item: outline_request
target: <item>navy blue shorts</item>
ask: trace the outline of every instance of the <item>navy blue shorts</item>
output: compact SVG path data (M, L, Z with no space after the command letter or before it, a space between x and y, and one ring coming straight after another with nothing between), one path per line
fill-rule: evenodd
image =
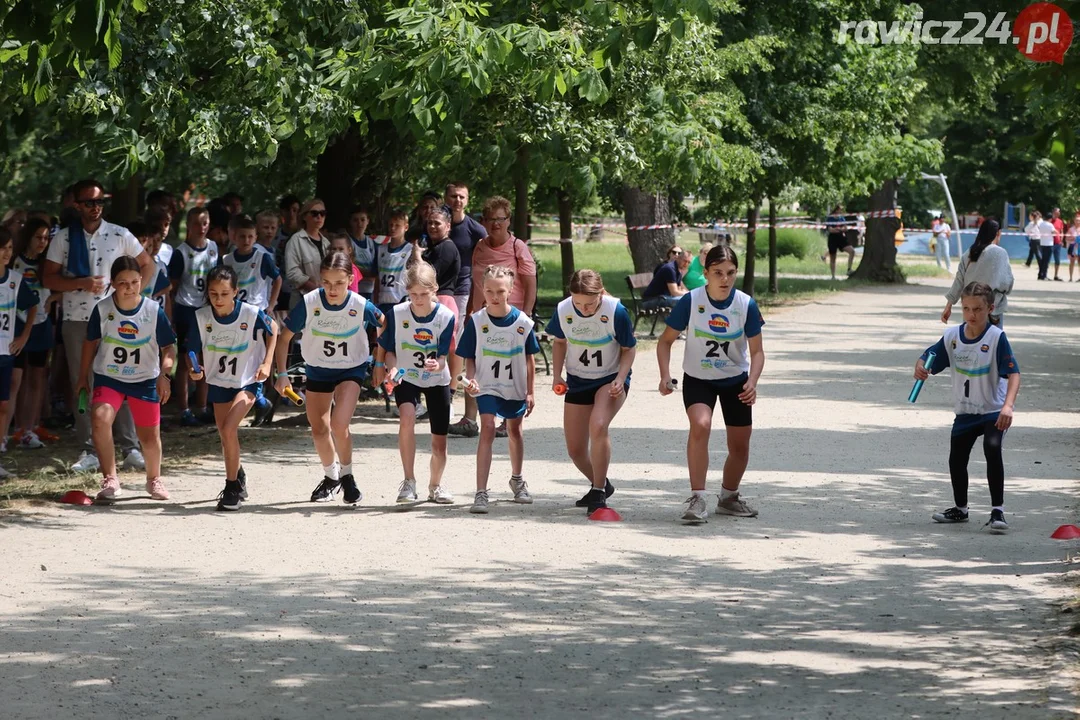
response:
M514 419L523 417L526 411L526 400L509 400L490 395L478 395L476 399L479 414L497 415L505 419Z
M262 382L255 382L240 388L223 387L210 384L208 386L207 403L232 403L237 394L243 391L249 392L256 398L261 397L263 384Z
M12 374L14 367L11 363L0 364L0 402L5 402L10 399L10 395L12 378Z
M173 326L177 339L177 347L182 352L186 352L187 346L186 341L189 333L193 330L197 332L195 327L196 321L196 308L184 305L178 303L174 303L173 310Z

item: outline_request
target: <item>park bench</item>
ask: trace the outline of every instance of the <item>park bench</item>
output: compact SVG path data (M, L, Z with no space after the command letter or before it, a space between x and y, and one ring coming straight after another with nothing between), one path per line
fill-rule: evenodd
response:
M652 325L650 330L649 337L655 337L655 328L658 321L668 313L669 308L644 308L641 294L649 285L653 277L652 273L639 273L630 275L625 278L629 291L630 309L634 316L634 331L636 332L639 321L643 317L652 317Z

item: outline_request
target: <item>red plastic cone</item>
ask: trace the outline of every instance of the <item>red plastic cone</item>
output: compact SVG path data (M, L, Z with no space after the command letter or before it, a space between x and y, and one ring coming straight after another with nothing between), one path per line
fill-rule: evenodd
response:
M80 490L72 490L64 494L60 499L61 503L76 505L89 505L93 504L93 499L84 492Z
M1075 525L1067 524L1058 527L1051 535L1051 538L1062 540L1070 540L1080 538L1080 528Z
M588 516L588 519L592 521L609 522L617 522L622 521L622 517L618 512L611 508L606 507L598 509Z

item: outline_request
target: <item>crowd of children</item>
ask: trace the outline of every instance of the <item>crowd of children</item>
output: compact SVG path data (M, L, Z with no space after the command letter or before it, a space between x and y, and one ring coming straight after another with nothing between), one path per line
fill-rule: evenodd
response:
M536 405L534 356L541 351L534 317L521 292L519 270L501 263L465 269L453 229L463 206L460 182L449 186L458 202L453 208L423 199L414 223L404 211L390 214L387 236L368 235L369 216L362 208L351 212L347 231L323 232L327 210L322 201L283 197L279 211L244 215L238 195L187 210L183 243L166 243L179 212L166 193L151 193L145 218L122 227L103 221L104 189L90 179L71 187L65 225L34 212L16 229L0 226L0 414L5 432L14 426L13 444L31 450L56 437L39 425L52 386L75 408L76 439L85 449L74 469L102 472L98 502L109 503L122 493L117 468L146 470L146 491L158 501L170 498L161 476L161 406L175 396L183 425L214 423L220 437L225 477L216 508L235 512L249 496L237 428L254 408L256 425L270 420L275 404L263 386L273 376L273 397L298 397L292 382L303 375L305 410L323 475L310 500L358 504L363 496L354 471L350 422L364 388L383 387L397 405L402 474L397 503L418 503L416 420L426 413L431 433L427 501L444 504L455 502L443 481L454 396L459 389L472 398L479 421L472 513L490 512L489 479L498 418L509 439L512 502L534 502L524 475L524 421ZM739 493L749 459L753 408L764 363L761 314L753 299L735 288L739 258L727 244L711 248L701 262L704 284L677 299L657 348L661 396L680 390L689 423L687 462L691 492L682 521L706 523L710 434L717 402L725 425L727 452L715 513L742 517L758 515ZM627 400L636 353L633 325L625 306L605 291L600 274L587 268L572 275L569 296L557 305L544 331L553 343L553 391L562 397L567 455L589 484L578 504L590 514L604 507L616 488L607 476L613 450L608 428ZM976 438L984 437L993 507L990 529L1005 530L1001 439L1011 423L1020 372L1003 331L987 323L994 297L984 285L970 284L963 292L964 321L919 358L916 379L953 366L957 414L950 459L955 507L933 516L938 523L967 520L967 460ZM485 204L485 223L508 222L509 202L495 197ZM671 346L685 333L681 384L670 372ZM466 273L474 278L467 309L456 294Z

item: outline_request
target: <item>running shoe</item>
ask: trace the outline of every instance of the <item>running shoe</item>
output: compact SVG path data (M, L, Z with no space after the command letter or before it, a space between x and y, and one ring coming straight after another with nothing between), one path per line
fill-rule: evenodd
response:
M682 516L682 520L691 523L705 523L708 519L707 503L704 497L699 495L694 494L684 502L688 503L688 507Z
M396 502L400 504L414 503L419 500L416 489L416 480L411 478L405 478L399 487L399 491Z
M218 498L217 510L224 511L238 511L242 506L241 489L239 481L226 481L225 486Z
M357 505L363 498L362 492L358 488L352 474L346 474L341 476L340 483L343 493L343 502L349 505Z
M523 479L517 479L511 478L509 484L514 495L513 502L521 504L532 504L533 500L528 489L527 482Z
M932 514L932 518L935 522L942 523L955 523L968 522L969 518L968 512L961 510L954 506L944 511Z
M575 503L575 507L588 507L592 489L590 485L590 490ZM615 488L608 478L604 489L605 497L610 497L615 492Z
M990 519L986 524L992 532L1002 533L1008 531L1009 527L1002 510L994 509L991 512Z
M454 501L454 496L442 486L440 485L429 489L428 501L438 504L452 504Z
M468 512L475 514L487 514L489 511L489 505L488 490L483 490L481 491L477 491L474 497L474 502Z
M757 517L758 511L750 506L740 498L739 493L736 493L726 499L718 499L718 503L716 509L716 514L723 514L741 517Z
M333 500L333 495L340 490L340 482L324 476L323 480L312 493L310 498L311 502L327 502Z

